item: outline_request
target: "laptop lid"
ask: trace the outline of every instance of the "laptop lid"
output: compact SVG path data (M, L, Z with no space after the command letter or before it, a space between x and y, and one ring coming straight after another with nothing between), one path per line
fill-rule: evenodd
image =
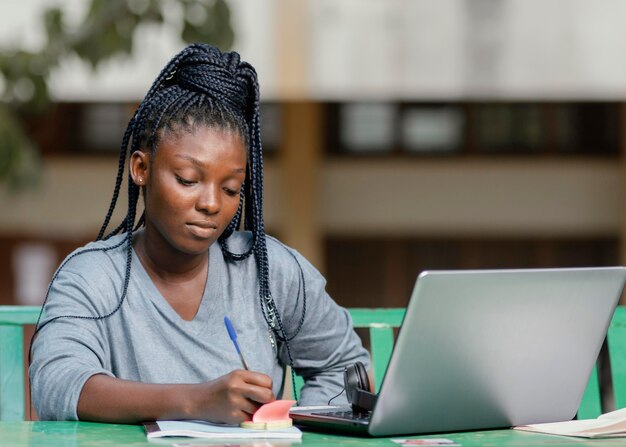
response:
M375 436L427 433L505 427L516 425L567 420L574 417L626 280L626 267L604 268L449 271L426 271L418 276L368 428L368 434Z

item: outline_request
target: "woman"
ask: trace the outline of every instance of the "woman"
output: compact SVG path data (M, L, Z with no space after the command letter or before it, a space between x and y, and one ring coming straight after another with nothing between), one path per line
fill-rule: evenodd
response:
M123 138L117 178L112 202L97 240L69 255L53 276L32 348L31 380L34 404L41 419L135 422L159 419L198 419L235 424L247 419L261 405L282 395L286 364L305 379L300 404L325 404L342 389L343 369L357 361L368 363L368 357L352 327L348 312L335 304L325 291L325 280L301 255L265 234L262 210L263 173L259 123L259 91L255 70L235 53L223 53L207 45L193 44L174 57L157 78L131 120ZM117 228L105 235L129 163L127 216ZM249 370L245 370L224 326L224 316L230 316ZM137 220L136 211L141 190L144 212Z

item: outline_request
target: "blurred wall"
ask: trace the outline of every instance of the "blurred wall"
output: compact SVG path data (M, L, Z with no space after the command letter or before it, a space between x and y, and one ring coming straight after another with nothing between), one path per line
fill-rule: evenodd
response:
M372 0L270 0L262 1L230 0L236 31L235 49L258 69L263 100L285 104L279 149L267 162L266 219L268 228L309 257L323 271L326 264L326 239L337 236L388 237L560 237L604 237L624 239L624 157L445 157L441 159L389 157L363 158L328 156L326 139L318 138L326 125L317 105L324 101L515 101L624 101L626 90L626 26L626 4L620 0L606 0L601 3L578 0L388 0L384 2ZM0 190L0 236L8 239L82 241L92 239L108 207L116 166L115 155L87 156L68 150L45 157L42 189L18 195ZM139 31L137 48L132 60L120 59L103 65L96 74L78 60L68 59L53 77L53 94L56 102L134 102L141 98L162 66L183 46L173 31L146 28ZM0 45L17 42L35 48L42 37L35 19L43 6L54 0L0 1ZM83 0L65 0L71 18L79 18L85 6Z

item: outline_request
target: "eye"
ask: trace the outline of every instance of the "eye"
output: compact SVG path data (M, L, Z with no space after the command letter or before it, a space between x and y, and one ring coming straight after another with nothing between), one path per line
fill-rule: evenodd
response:
M176 175L176 179L178 182L180 184L184 186L191 186L197 182L191 180L185 179L181 177L178 175Z
M235 190L230 188L224 188L224 190L227 195L232 197L237 196L241 193L240 192L239 190Z

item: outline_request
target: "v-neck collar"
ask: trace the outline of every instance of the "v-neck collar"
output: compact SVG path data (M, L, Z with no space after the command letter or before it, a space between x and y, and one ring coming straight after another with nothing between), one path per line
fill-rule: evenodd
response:
M219 245L215 243L211 245L208 254L209 262L206 281L200 305L196 314L192 320L185 320L177 313L161 293L145 269L133 246L132 261L133 267L139 276L139 283L146 286L146 293L152 303L166 319L187 331L197 332L208 322L212 311L215 308L216 300L220 299L219 291L225 289L221 283L224 277L224 260Z

